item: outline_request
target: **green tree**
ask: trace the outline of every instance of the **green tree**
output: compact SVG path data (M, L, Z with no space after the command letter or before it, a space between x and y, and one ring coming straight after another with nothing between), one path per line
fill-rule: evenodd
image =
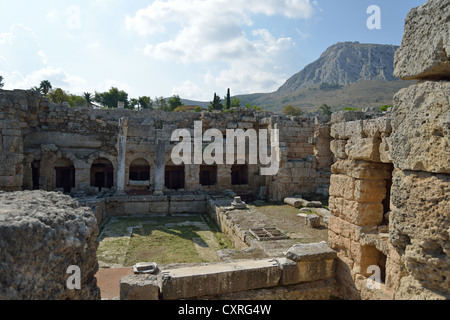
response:
M68 97L69 97L69 101L68 102L71 107L78 106L86 106L88 105L86 99L82 96L77 95L73 94L69 94Z
M35 86L29 89L32 91L37 92L41 94L42 94L42 89L39 87Z
M43 96L47 96L47 95L52 88L51 82L47 80L43 80L44 81L41 81L40 86L41 92L45 95Z
M4 80L3 76L0 75L0 89L4 87Z
M140 108L147 109L153 109L153 102L151 98L147 96L143 96L138 98L138 101Z
M211 112L215 110L223 110L224 108L223 103L222 105L221 100L219 96L215 93L214 92L214 97L212 102L210 104L208 108L208 111Z
M322 115L325 116L331 116L332 112L331 107L326 104L323 104L323 105L319 107L319 111L321 111Z
M231 100L230 89L228 88L227 94L225 98L226 100L226 108L224 109L228 109L227 110L231 108Z
M196 106L194 109L194 112L199 113L201 113L203 111L201 107L200 106Z
M177 108L183 106L183 104L179 96L177 95L173 95L168 101L168 103L170 107L171 111L173 111Z
M154 101L154 105L156 110L168 111L172 111L165 98L163 97L155 97Z
M231 101L231 108L240 108L241 106L241 100L239 98L235 97L233 97Z
M284 107L283 112L284 114L292 116L301 116L303 113L301 109L302 108L291 106L293 105L288 105Z
M70 96L60 88L56 88L56 89L53 90L53 89L48 92L48 96L51 102L60 104L64 102L66 102L70 104Z
M83 95L84 99L85 99L88 106L91 107L93 102L94 97L93 96L92 94L88 92L84 92Z
M93 100L95 101L102 104L104 106L108 108L114 109L118 107L118 102L124 102L125 106L125 108L129 109L130 108L130 104L128 98L128 93L115 87L113 87L107 92L100 93L96 92Z

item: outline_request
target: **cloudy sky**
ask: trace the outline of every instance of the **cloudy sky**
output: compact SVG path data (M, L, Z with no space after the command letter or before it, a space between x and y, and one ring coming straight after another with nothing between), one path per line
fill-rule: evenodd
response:
M166 97L177 94L186 99L211 101L215 91L222 97L230 87L232 95L274 91L290 77L318 58L325 49L335 43L345 41L358 41L362 43L401 44L405 18L410 9L423 4L426 0L175 0L77 0L13 0L0 0L0 75L4 77L5 89L28 89L39 84L41 80L49 80L53 85L71 93L102 92L114 86L129 93L130 98L139 96ZM370 5L377 5L381 11L381 29L369 29L366 22L372 15L366 11Z

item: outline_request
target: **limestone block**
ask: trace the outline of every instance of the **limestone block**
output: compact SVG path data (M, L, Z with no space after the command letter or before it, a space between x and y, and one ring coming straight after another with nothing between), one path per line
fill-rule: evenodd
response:
M318 261L325 260L334 259L337 257L336 252L329 247L325 241L317 243L303 244L297 244L291 247L286 254L286 258L298 262Z
M398 168L405 170L411 170L432 172L439 173L450 173L450 94L450 82L434 82L426 81L402 90L395 95L394 100L395 107L393 113L392 127L393 127L391 156L393 161Z
M353 224L339 217L334 216L330 216L329 219L329 223L328 227L331 231L340 236L358 242L361 238L361 234L364 229L361 227Z
M363 124L363 131L365 136L371 138L379 138L382 134L386 135L390 135L392 132L391 119L387 117L380 117L375 119L365 120Z
M359 226L378 226L382 222L383 218L384 209L382 203L369 203L371 202L364 203L353 201L348 200L344 200L344 206L343 204L342 214L339 216L349 222Z
M217 264L167 270L163 270L161 289L162 296L164 300L188 299L198 297L256 289L261 288L269 288L278 285L281 275L281 269L276 261L272 260L245 260L237 262Z
M307 282L309 282L327 279L335 277L336 267L336 263L335 258L312 261L295 262L289 259L283 258L276 259L280 265L282 271L282 275L280 281L280 285L289 285Z
M306 218L306 224L311 228L316 228L320 227L320 216L319 216L315 214L308 214Z
M120 283L120 300L159 300L159 291L158 277L155 275L129 275L121 278Z
M448 240L448 230L450 230L450 176L446 174L434 174L422 172L404 171L396 171L394 175L391 194L390 237L391 243L400 254L408 273L414 277L423 287L436 292L450 292L450 280L448 276L448 270L450 270L450 244Z
M332 125L331 128L331 133L330 133L333 138L338 139L346 140L352 138L363 138L364 136L364 124L363 120L359 120L357 121L352 121L337 123Z
M409 80L416 79L420 80L427 79L450 79L450 2L447 0L430 0L423 5L412 9L407 16L405 22L405 28L401 47L396 51L394 63L394 76L402 79Z
M347 143L347 140L334 140L330 142L330 149L336 158L341 159L347 159L348 156L347 155L345 151L345 147Z
M340 112L336 112L332 114L330 123L331 122L333 124L358 120L362 120L365 119L366 115L364 112L358 111L342 111Z
M386 197L386 191L387 193L386 184L386 180L359 180L358 178L355 182L355 186L353 195L352 199L346 197L347 200L354 200L358 202L377 202L381 203Z
M98 245L98 230L96 218L90 208L81 207L78 202L69 197L59 193L39 191L24 191L26 192L0 193L0 259L2 263L0 275L0 300L100 300L100 293L95 276L98 270L98 264L96 252ZM80 290L70 290L67 286L67 281L71 275L77 274L77 266L80 277Z
M379 149L381 143L380 139L372 138L359 138L357 139L353 138L347 141L345 148L345 152L349 160L362 160L376 162L380 162L380 158Z
M353 178L358 179L369 179L371 180L384 179L386 180L391 178L392 174L392 165L388 164L371 162L354 160L340 160L332 165L331 170L333 174L344 174Z

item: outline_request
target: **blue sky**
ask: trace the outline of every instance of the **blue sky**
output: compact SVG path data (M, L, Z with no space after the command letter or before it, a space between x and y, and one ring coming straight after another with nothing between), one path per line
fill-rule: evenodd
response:
M332 44L345 41L400 45L404 28L404 19L411 8L424 4L426 0L198 0L135 0L131 1L117 0L38 0L0 0L0 75L4 77L5 89L28 89L39 84L44 79L71 93L102 92L114 86L129 93L130 98L141 96L166 97L176 94L188 99L210 101L216 91L222 97L230 87L232 95L274 91L290 77L315 60ZM366 22L371 15L366 12L371 4L381 8L381 29L368 30Z

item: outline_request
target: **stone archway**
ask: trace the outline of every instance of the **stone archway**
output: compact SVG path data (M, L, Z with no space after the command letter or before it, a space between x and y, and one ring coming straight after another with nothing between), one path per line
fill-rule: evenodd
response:
M65 158L61 158L56 161L54 166L55 170L55 189L63 189L64 193L70 193L75 186L75 167L71 159Z
M106 188L110 189L114 187L114 167L111 161L105 158L98 158L92 162L90 173L90 185L97 188L101 191L102 188Z

